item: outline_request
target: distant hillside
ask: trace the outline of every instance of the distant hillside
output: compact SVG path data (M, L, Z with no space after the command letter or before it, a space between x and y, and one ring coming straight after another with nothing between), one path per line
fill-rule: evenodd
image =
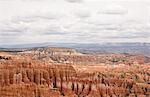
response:
M88 53L92 54L91 53L95 54L104 53L124 53L139 54L143 54L147 56L150 56L150 43L98 43L100 44L96 43L96 44L91 43L87 44L86 42L86 44L80 43L82 44L78 43L35 43L33 44L29 44L13 45L4 45L0 46L1 47L0 50L11 51L20 51L25 50L30 48L43 47L60 47L73 48L79 51L80 52L84 53Z
M113 44L115 43L111 44L113 43L108 43L104 44L92 44L86 45L88 44L84 45L76 46L76 49L80 51L80 52L89 53L123 53L138 54L143 54L147 56L150 56L150 44L148 43L119 43Z

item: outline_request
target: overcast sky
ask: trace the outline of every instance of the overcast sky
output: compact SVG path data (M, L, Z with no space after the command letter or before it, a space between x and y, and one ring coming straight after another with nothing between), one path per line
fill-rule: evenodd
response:
M40 43L44 42L79 43L86 43L117 42L150 42L150 0L0 0L0 44L5 44L28 43Z

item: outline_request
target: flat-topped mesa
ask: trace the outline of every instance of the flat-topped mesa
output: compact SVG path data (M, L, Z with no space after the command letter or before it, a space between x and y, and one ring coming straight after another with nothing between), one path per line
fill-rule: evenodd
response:
M66 64L70 63L77 64L101 64L101 63L105 64L109 64L113 65L120 64L130 65L135 64L142 64L150 62L150 58L142 55L123 54L95 54L97 55L91 54L84 54L77 51L76 50L76 49L69 48L65 48L61 47L62 48L56 47L45 47L41 48L36 48L28 49L25 51L17 53L18 55L21 54L21 56L25 57L25 59L33 59L43 61L50 63L62 63Z
M49 50L51 51L52 55L75 55L79 54L75 49L67 48L62 48L50 47Z
M63 48L51 47L47 47L45 48L34 48L30 50L23 52L24 53L29 53L40 54L53 55L77 55L80 54L78 55L82 54L78 52L74 49L70 48Z

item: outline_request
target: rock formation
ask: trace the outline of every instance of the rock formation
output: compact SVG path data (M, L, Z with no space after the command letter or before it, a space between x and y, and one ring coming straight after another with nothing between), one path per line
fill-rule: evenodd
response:
M130 57L118 55L111 55L104 59L114 60L114 61L126 59L123 60L132 60L131 65L123 65L115 64L117 65L95 64L90 64L92 65L86 64L56 63L44 61L40 59L33 58L32 54L22 53L14 54L10 54L9 59L6 59L6 55L0 53L0 56L3 56L2 60L0 60L0 97L64 97L120 97L150 97L150 65L144 64L144 61L139 61L142 63L140 64L135 60L142 56L134 56ZM73 60L77 61L79 60L88 62L98 60L94 55L80 55L74 56L76 55L70 55L69 60ZM62 57L67 55L58 55Z

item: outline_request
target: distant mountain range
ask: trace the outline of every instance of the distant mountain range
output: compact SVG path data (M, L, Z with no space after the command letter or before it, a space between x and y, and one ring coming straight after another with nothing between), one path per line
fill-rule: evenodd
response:
M62 47L73 48L79 51L79 52L86 53L91 53L89 54L94 53L94 54L107 53L124 53L139 54L143 54L147 56L150 56L150 43L34 43L32 44L24 44L8 45L2 45L0 46L0 50L11 51L16 51L25 50L30 48L45 47Z

